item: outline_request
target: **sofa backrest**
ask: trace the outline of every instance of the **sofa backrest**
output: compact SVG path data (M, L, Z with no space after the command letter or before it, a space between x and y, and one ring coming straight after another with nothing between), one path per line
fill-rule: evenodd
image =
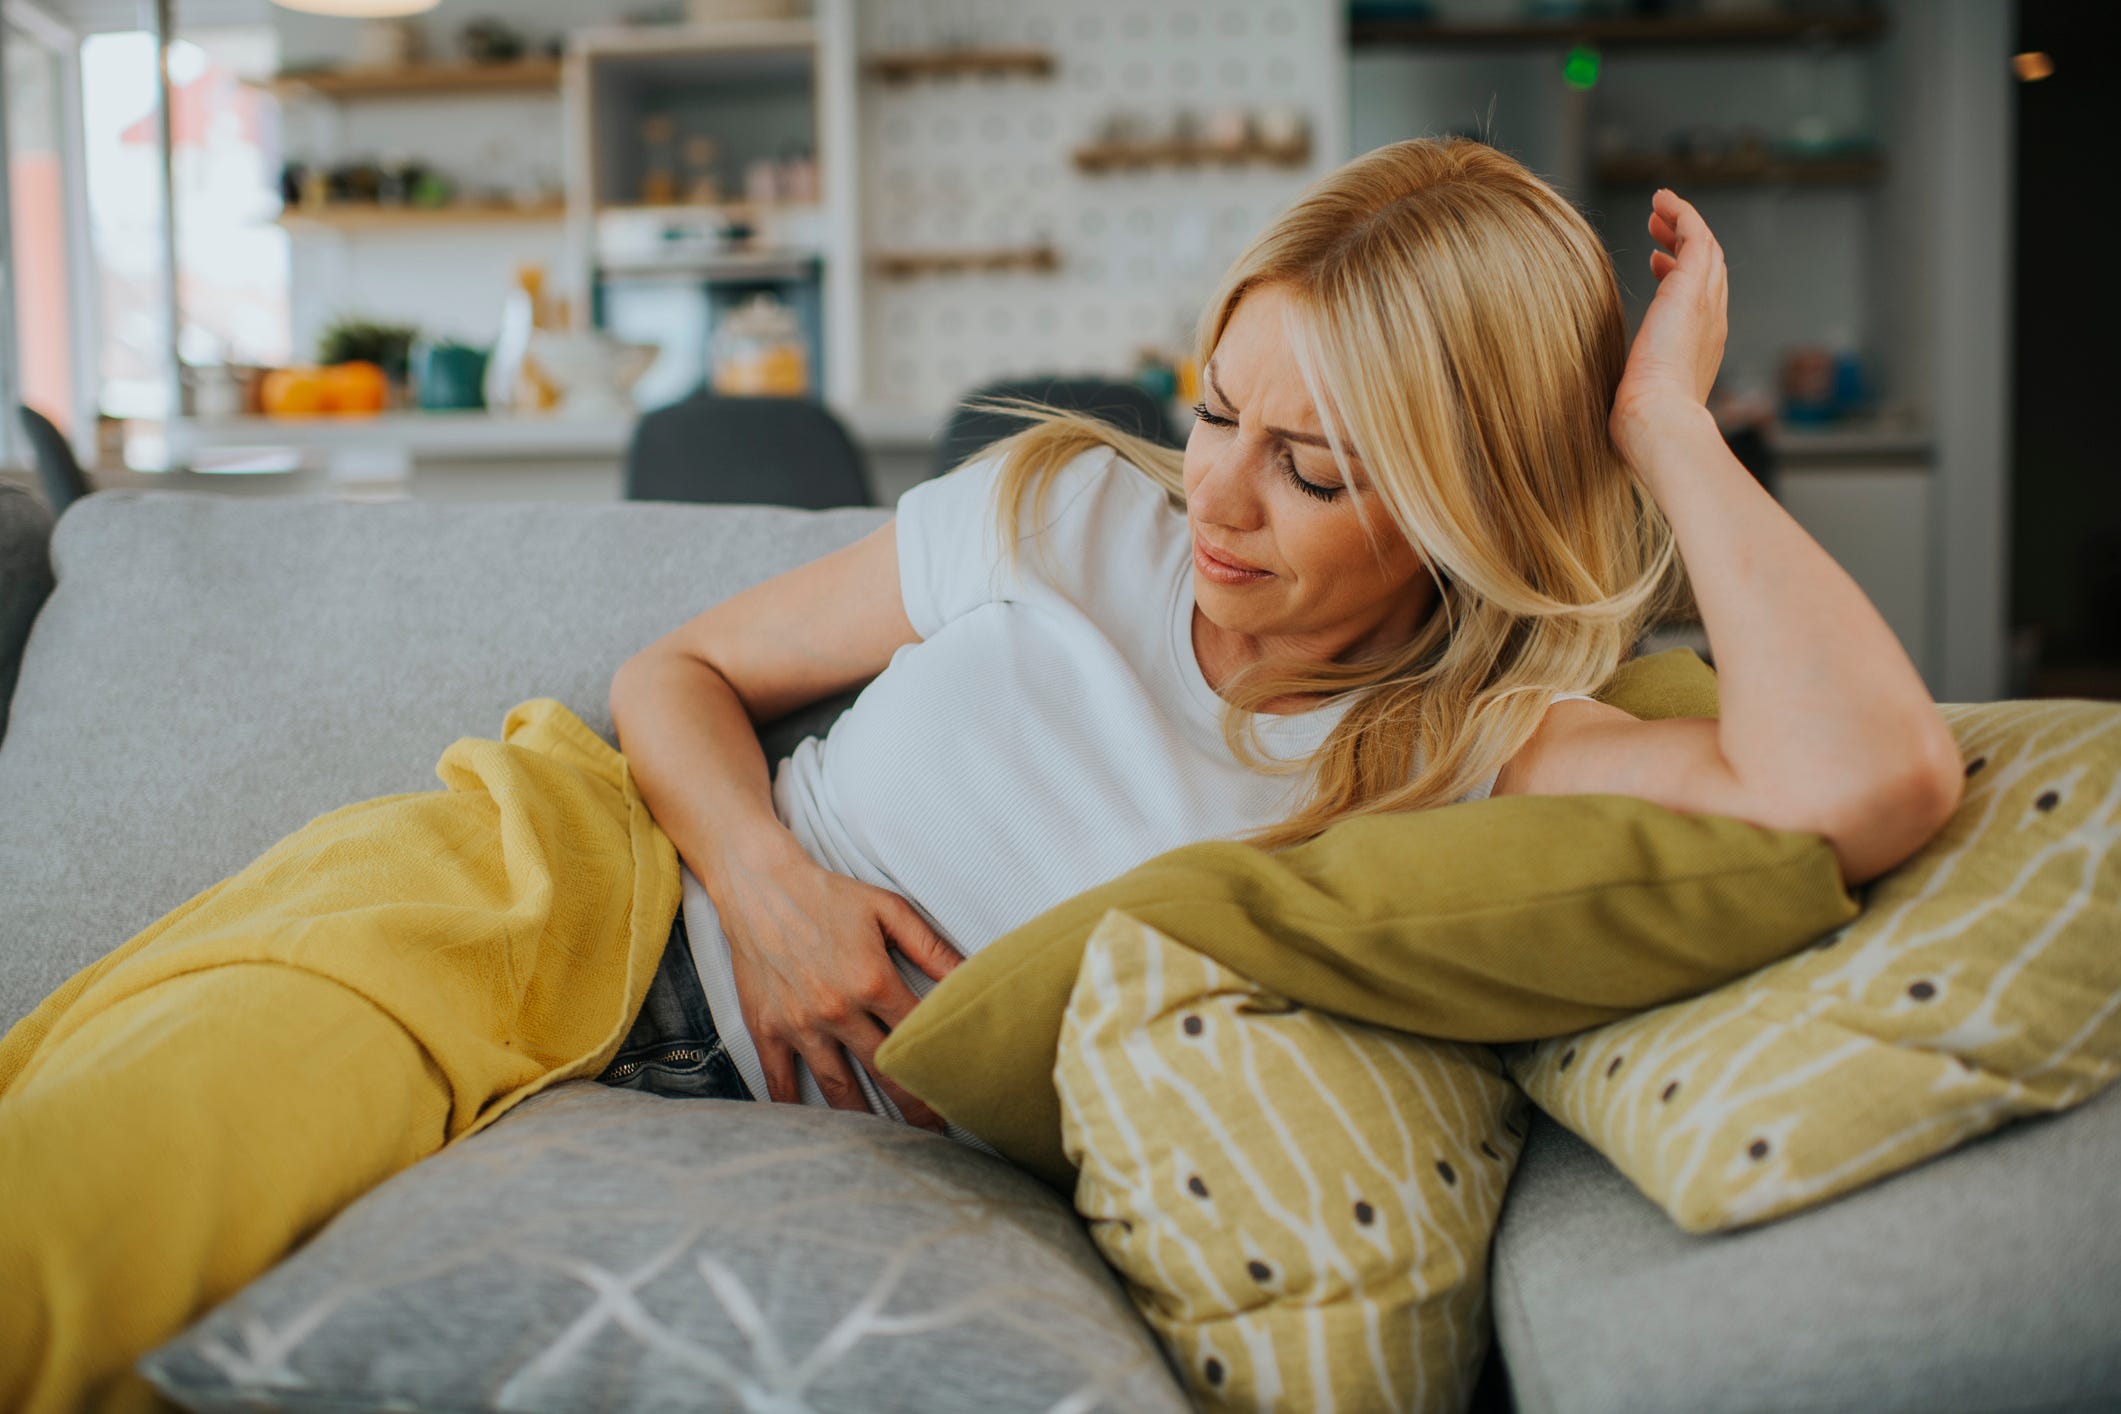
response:
M50 548L56 583L28 641L0 759L0 1029L11 1024L68 976L317 815L372 796L440 788L432 768L445 746L461 736L498 737L506 710L528 697L556 697L610 741L609 680L624 658L700 610L756 582L853 541L890 517L890 511L631 503L382 503L113 490L79 501L59 523ZM770 763L832 722L852 693L799 712L761 732Z

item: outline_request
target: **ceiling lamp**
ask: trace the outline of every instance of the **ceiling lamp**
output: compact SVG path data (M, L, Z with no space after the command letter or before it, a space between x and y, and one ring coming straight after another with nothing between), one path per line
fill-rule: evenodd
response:
M273 0L283 8L313 14L350 18L386 18L407 16L433 9L440 0Z

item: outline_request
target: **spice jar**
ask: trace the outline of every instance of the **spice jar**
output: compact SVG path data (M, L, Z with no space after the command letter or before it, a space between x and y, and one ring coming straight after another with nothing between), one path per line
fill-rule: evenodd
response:
M775 297L761 292L722 320L713 337L713 388L719 394L739 396L783 395L801 396L810 390L806 345L794 314Z

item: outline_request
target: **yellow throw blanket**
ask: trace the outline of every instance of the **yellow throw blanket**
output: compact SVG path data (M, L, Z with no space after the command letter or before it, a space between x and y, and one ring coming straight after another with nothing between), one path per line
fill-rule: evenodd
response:
M70 979L0 1042L0 1409L49 1413L158 1407L131 1362L265 1270L361 1192L558 1081L599 1074L617 1051L646 995L681 896L677 852L650 815L621 756L556 700L535 698L508 713L500 742L466 737L448 746L435 769L446 790L381 797L321 815Z

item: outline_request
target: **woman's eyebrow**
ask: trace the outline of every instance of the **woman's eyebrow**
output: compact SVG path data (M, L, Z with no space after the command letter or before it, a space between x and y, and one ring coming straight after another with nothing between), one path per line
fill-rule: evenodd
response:
M1324 436L1268 426L1266 432L1280 439L1330 449L1331 444ZM1208 382L1222 403L1234 413L1240 411L1220 386L1219 381L1215 376L1215 365L1211 358L1204 371ZM1360 456L1351 448L1347 450L1349 462L1358 464L1362 461Z

